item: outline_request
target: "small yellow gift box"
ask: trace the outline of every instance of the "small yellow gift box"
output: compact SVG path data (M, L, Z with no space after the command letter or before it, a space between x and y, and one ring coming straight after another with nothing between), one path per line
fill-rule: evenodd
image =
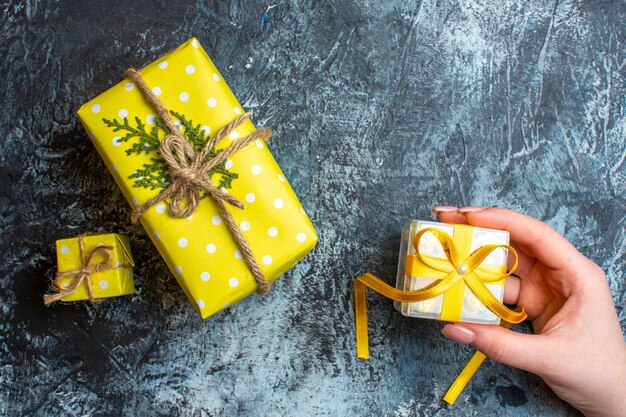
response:
M130 294L134 293L133 262L128 237L116 234L102 234L96 235L75 237L56 241L57 264L57 276L53 283L59 293L46 296L46 304L55 301L71 301L107 298Z
M442 268L433 267L425 263L423 259L447 260L443 245L434 234L426 232L416 239L420 232L429 229L439 230L451 238L461 257L465 259L479 248L488 245L497 245L477 267L476 274L488 269L490 273L498 274L503 278L506 274L508 252L506 246L509 242L509 233L505 231L482 228L464 225L415 220L408 224L403 230L396 284L396 288L406 291L414 291L426 288L440 280L445 276L452 265ZM394 302L395 307L406 316L433 319L451 322L469 322L498 325L502 319L484 305L466 283L461 280L444 292L428 300L409 303ZM485 286L498 302L502 303L504 291L505 278L490 282L485 282Z
M262 273L267 282L272 282L294 265L314 247L317 237L309 218L263 140L255 140L221 161L218 154L255 134L255 128L249 120L234 125L244 111L219 72L196 39L191 39L174 51L153 62L123 81L81 107L78 112L81 121L118 185L133 208L149 207L138 218L202 319L210 316L245 297L257 289L258 276ZM216 158L201 174L209 176L212 190L208 195L195 194L198 203L193 213L185 217L173 217L172 204L178 208L175 197L152 204L165 191L180 186L172 187L171 163L164 164L163 146L179 130L179 138L185 137L196 152L202 153L204 144L217 142L207 155ZM185 176L190 182L199 181L192 151L180 148L179 144L171 147L173 159L192 168L181 167L175 179ZM224 203L213 200L215 195L236 199L242 207L229 206L225 218ZM167 113L159 112L154 100L159 101ZM245 250L239 243L244 238L251 250ZM252 272L249 266L251 258L258 267ZM240 237L234 238L233 225L237 226ZM225 128L229 134L221 138Z

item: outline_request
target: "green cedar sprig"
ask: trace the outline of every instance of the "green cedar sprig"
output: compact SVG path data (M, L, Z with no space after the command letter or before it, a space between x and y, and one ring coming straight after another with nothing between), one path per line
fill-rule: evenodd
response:
M150 158L151 162L136 170L129 178L134 179L133 187L147 188L151 190L168 188L170 181L169 168L160 156L159 151L160 142L159 135L161 131L169 134L169 129L160 117L155 117L154 126L148 131L139 117L135 117L135 126L131 125L127 117L121 123L116 119L111 120L103 118L103 122L114 132L125 132L124 136L118 139L118 142L123 143L131 141L131 146L125 150L126 155L155 153L155 156ZM171 110L170 113L179 120L181 130L185 138L193 147L196 151L200 150L210 137L201 128L200 124L194 126L192 120L188 119L182 114ZM225 166L225 160L208 171L207 175L211 178L215 174L221 175L218 187L231 188L233 179L239 178L237 174L229 171ZM209 159L214 158L217 152L213 147L208 154ZM203 198L208 196L203 192Z

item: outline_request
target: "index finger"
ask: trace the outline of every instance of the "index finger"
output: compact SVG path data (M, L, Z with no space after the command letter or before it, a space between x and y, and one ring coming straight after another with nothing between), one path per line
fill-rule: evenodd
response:
M490 208L478 211L464 212L465 217L469 224L476 226L510 231L511 240L521 244L530 251L530 255L536 258L545 265L554 269L559 269L572 266L573 262L580 260L583 256L570 242L545 223L520 213L502 208Z

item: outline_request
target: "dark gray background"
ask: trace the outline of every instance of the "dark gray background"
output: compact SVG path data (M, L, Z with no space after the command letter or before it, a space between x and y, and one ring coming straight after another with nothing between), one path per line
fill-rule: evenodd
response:
M401 224L416 218L430 219L430 208L436 204L508 206L547 221L606 270L623 326L625 322L625 267L626 4L622 1L504 1L388 1L210 2L76 1L2 1L0 44L0 173L0 215L2 263L0 277L0 415L299 416L401 416L578 415L532 375L488 361L451 408L440 398L472 352L440 336L441 323L402 317L384 298L370 293L371 360L355 359L352 283L366 269L394 281ZM316 249L277 284L269 297L251 296L236 306L204 321L198 318L141 228L130 224L129 209L74 114L80 105L119 81L125 67L145 65L193 36L197 36L247 110L256 111L256 123L276 129L271 149L313 219L321 240ZM129 234L136 259L137 294L98 304L42 306L48 272L55 264L54 240L58 238L109 230Z

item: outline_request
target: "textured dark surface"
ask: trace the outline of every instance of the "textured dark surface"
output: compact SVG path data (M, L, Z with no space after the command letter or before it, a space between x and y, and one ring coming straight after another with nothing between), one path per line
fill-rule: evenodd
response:
M577 415L535 376L490 362L483 367L453 408L441 403L441 395L472 353L440 336L441 323L404 318L383 298L370 294L371 360L355 359L352 280L366 269L392 280L395 272L401 225L412 218L430 218L430 207L439 204L508 206L549 222L606 270L622 324L626 324L624 270L626 266L625 173L626 97L626 4L622 1L539 2L397 1L210 2L78 1L3 1L0 5L0 93L0 208L2 263L0 277L0 415L271 416L294 415L487 416ZM195 35L201 41L246 109L257 112L256 121L276 129L272 150L313 219L320 236L318 248L282 279L268 297L253 296L204 322L200 320L140 227L129 224L129 209L74 114L78 107L119 80L125 67L145 65ZM130 235L137 264L137 294L95 305L44 307L41 298L47 287L46 272L54 266L54 242L56 238L113 230Z

